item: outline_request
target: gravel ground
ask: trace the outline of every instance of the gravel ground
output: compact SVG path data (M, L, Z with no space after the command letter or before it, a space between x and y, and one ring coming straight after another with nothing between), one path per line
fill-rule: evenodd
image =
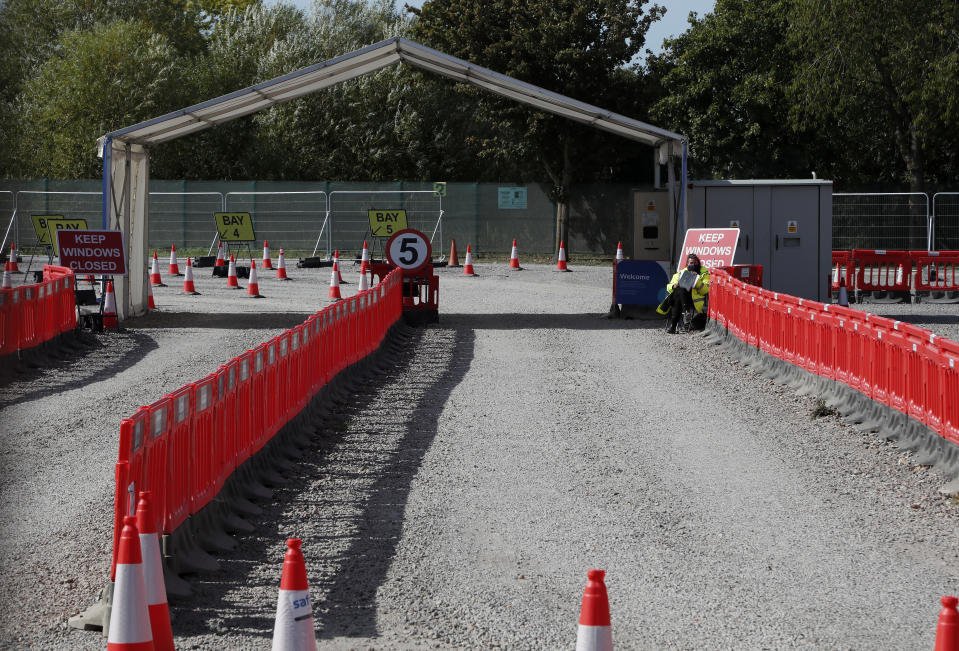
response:
M268 649L286 536L302 537L320 648L568 648L573 645L587 567L606 568L616 645L625 648L932 648L940 595L959 593L959 501L939 495L940 477L876 435L862 433L835 417L811 418L815 401L772 383L698 336L667 336L657 322L605 320L612 280L609 268L581 268L559 275L543 265L509 273L503 265L477 265L477 279L441 269L441 324L398 334L376 373L363 378L353 396L311 423L312 440L304 455L235 551L221 556L222 571L192 578L195 596L171 607L177 646L186 649ZM265 300L246 300L197 271L198 297L179 296L175 286L155 291L162 312L128 322L126 332L92 337L86 346L0 387L0 522L0 648L103 648L103 637L66 628L66 618L91 604L108 574L114 465L119 421L138 406L205 374L230 357L297 323L325 303L328 270L291 270L292 284L260 277ZM918 323L950 338L959 337L959 306L860 306L876 313Z

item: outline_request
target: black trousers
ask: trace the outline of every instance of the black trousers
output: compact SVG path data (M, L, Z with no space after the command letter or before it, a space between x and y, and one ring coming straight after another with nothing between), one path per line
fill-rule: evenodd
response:
M689 310L695 311L695 306L690 291L681 287L676 286L673 291L673 295L670 316L670 324L674 325L679 323L682 317L684 311Z

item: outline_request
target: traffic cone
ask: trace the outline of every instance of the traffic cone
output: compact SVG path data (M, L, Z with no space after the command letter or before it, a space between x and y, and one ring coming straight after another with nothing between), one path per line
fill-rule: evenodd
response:
M163 283L159 268L158 256L156 251L154 251L150 276L150 284L154 286L164 287L167 286Z
M340 287L338 263L335 257L332 269L329 293L328 298L332 300L341 300L342 298Z
M227 280L227 288L232 289L241 289L238 283L235 261L233 254L231 252L229 262Z
M284 560L278 599L272 645L273 651L313 651L316 647L316 643L305 561L301 549L301 539L289 538L286 543L287 549Z
M221 240L218 244L218 252L217 257L215 263L215 267L225 266L225 261L223 255L223 245Z
M279 253L277 266L276 271L276 279L281 280L291 280L288 276L286 270L284 250L281 248Z
M362 276L370 272L370 257L366 239L364 240L361 258L361 265L360 272Z
M191 259L189 256L186 263L185 276L183 287L182 294L195 295L199 295L195 288Z
M147 602L140 541L134 516L126 516L120 536L116 567L112 609L110 617L108 640L108 651L145 651L153 648L149 611Z
M584 592L578 629L576 647L576 651L612 651L612 645L611 624L607 591L604 583L605 571L590 569L588 573L588 579Z
M88 274L85 276L85 280L88 284L92 285L95 284L95 279L93 275L94 274Z
M339 270L339 264L338 266L339 259L338 250L335 250L333 258L334 264L334 268L337 269L338 282L341 284L346 284Z
M468 244L466 252L464 268L463 275L472 276L476 276L473 266L471 251L471 246L472 245Z
M939 617L934 651L959 651L959 611L957 611L957 604L959 604L959 599L955 596L945 596L940 599L943 607Z
M161 558L158 534L149 491L139 491L136 515L136 525L138 529L149 619L154 648L158 651L173 651L174 645Z
M4 266L4 271L2 281L2 286L0 286L0 289L13 289L11 270L10 271L11 264L8 260Z
M104 328L118 328L118 319L116 309L116 303L113 285L112 281L108 281L106 292L104 298L104 305L102 317L102 324Z
M558 255L557 265L555 271L566 272L570 271L567 266L567 258L565 246L565 242L561 241L560 247Z
M459 267L460 265L458 259L458 257L455 239L451 239L451 249L450 253L448 267Z
M10 269L11 273L19 272L18 263L18 254L14 242L12 242L9 256L8 260L10 263Z
M838 304L844 307L848 307L848 293L846 285L846 278L841 276L840 281L840 286L838 294Z
M259 293L256 269L255 260L251 260L251 264L248 282L247 295L257 298L264 298Z
M270 255L270 249L267 240L264 240L263 256L262 263L262 269L273 269L272 263Z
M358 292L369 290L370 286L368 275L364 273L365 274L361 274L358 286Z
M175 244L172 244L169 262L168 274L171 275L178 276L182 275L179 271L176 254Z
M618 261L620 261L624 260L624 258L622 246L621 241L617 244L616 258L614 258Z
M148 282L148 287L147 306L148 310L155 310L156 308L154 296L152 290L152 284Z
M517 242L514 238L512 245L511 255L509 263L509 269L518 270L523 270L519 263Z

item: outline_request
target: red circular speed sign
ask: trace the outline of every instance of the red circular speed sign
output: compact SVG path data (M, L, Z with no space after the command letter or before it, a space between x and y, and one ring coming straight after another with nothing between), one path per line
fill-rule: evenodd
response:
M422 233L414 229L404 229L394 234L388 241L386 245L386 257L390 263L407 271L417 271L425 267L431 261L431 246L427 237Z

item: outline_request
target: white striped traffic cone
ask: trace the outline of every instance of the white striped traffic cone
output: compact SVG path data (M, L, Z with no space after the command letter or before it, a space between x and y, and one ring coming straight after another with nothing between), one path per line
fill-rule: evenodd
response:
M617 244L616 258L614 258L618 261L620 261L624 260L624 258L622 246L621 241Z
M171 244L171 249L168 268L168 275L180 276L181 275L179 271L176 254L175 244Z
M328 298L332 300L341 300L342 298L340 287L338 264L335 257L332 269Z
M158 256L156 251L154 251L150 277L150 285L161 287L167 286L163 283L159 268Z
M576 651L612 651L612 645L611 624L607 591L604 583L605 571L590 569L588 573L588 579L583 596L577 636Z
M158 651L173 651L174 645L161 558L158 534L149 491L139 491L136 515L136 523L139 535L149 619L154 648Z
M145 651L153 648L149 611L146 598L146 590L142 562L141 545L134 517L126 515L120 537L116 568L113 601L108 634L108 651Z
M342 284L346 284L340 272L338 263L339 261L339 257L338 250L335 249L333 259L334 263L334 267L337 269L338 283Z
M361 264L360 271L361 275L367 274L370 270L370 257L366 239L364 240L362 252L361 257Z
M231 252L229 262L227 280L227 287L230 289L241 289L238 283L235 261L233 254Z
M511 255L509 263L509 269L518 270L523 270L519 262L517 242L514 238L512 245Z
M285 555L278 598L272 646L272 651L314 651L316 643L305 561L301 549L301 539L291 538L286 541L287 550Z
M15 242L12 242L10 252L8 259L10 263L10 271L13 273L19 272L18 263L18 253L15 246Z
M182 294L195 295L199 295L195 288L191 258L189 256L186 262L185 277L183 287Z
M364 273L365 274L361 274L358 286L358 292L369 290L370 286L368 275Z
M255 260L251 260L251 264L247 290L247 295L256 298L264 298L259 293Z
M103 299L104 303L102 318L102 324L104 328L118 328L118 316L116 310L116 303L113 284L112 281L108 281L106 292Z
M215 267L220 267L225 265L225 261L223 255L223 245L221 240L218 244L218 252L217 257L215 263Z
M11 270L10 271L11 264L8 260L4 266L4 271L2 281L2 286L0 286L0 289L13 289Z
M468 243L467 247L465 259L463 275L472 276L476 276L473 265L471 250L471 245Z
M278 261L276 271L276 279L281 280L291 280L288 276L286 270L284 250L285 249L281 248L278 257Z
M147 306L148 311L151 310L155 310L156 308L154 296L152 290L152 284L148 282L147 287L148 287Z
M262 264L262 269L273 269L270 253L270 249L267 240L264 240Z
M565 242L561 241L558 257L557 264L555 271L565 272L569 272L567 264L567 259L565 246Z

